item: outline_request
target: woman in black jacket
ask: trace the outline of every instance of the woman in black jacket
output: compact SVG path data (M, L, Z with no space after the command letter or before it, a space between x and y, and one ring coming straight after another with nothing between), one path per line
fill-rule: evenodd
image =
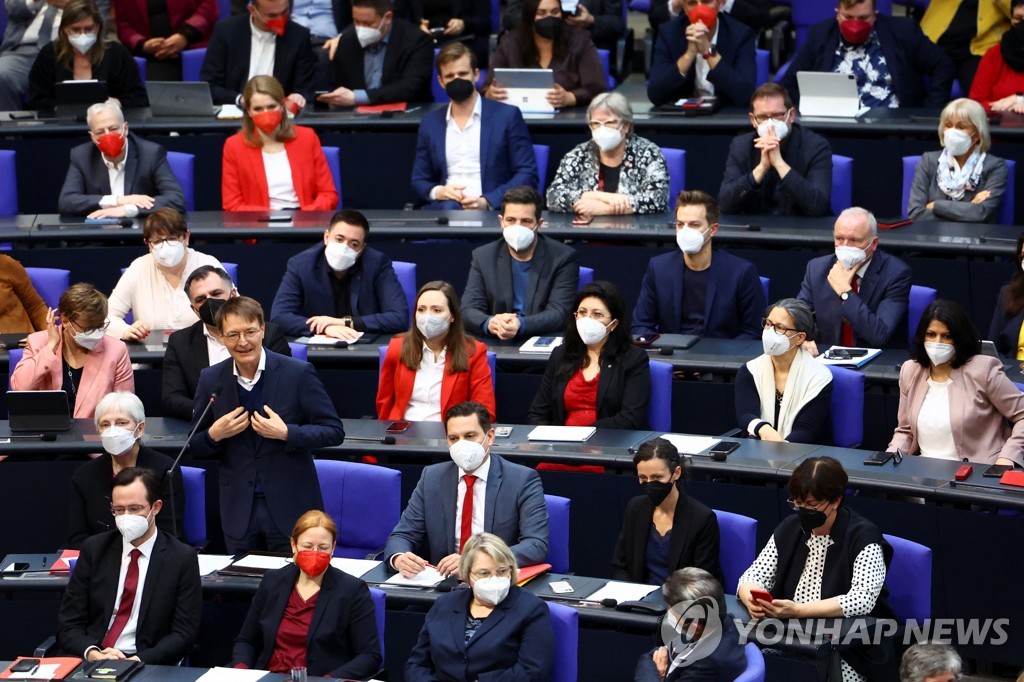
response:
M987 339L993 341L1002 356L1024 361L1024 345L1021 340L1024 323L1024 233L1017 240L1014 260L1016 267L1009 283L1001 288Z

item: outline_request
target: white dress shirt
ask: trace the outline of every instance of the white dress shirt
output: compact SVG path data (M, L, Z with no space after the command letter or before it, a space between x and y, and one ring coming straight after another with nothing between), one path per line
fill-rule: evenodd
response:
M482 195L481 164L481 131L482 97L477 94L473 111L464 128L460 128L452 114L452 107L450 103L446 116L447 125L446 130L445 147L447 170L446 184L456 184L465 186L464 193L468 196L478 197ZM436 187L431 190L431 199L436 200L436 192L440 188Z
M299 208L300 204L295 189L289 161L286 151L282 150L276 153L261 152L263 159L269 194L269 206L271 210L294 209Z
M715 96L715 86L707 79L711 69L706 60L702 56L698 56L695 61L696 62L695 83L695 94L699 96ZM710 43L711 47L717 46L717 38L720 24L717 20L715 31L711 38Z
M260 357L256 372L251 380L244 377L239 373L237 363L233 363L233 372L236 377L238 385L247 391L251 391L261 378L262 374L265 369L266 363L266 353L261 347L260 352Z
M446 366L446 358L447 350L443 348L436 361L433 352L424 344L420 366L416 373L413 389L403 419L410 421L441 421L441 403L442 381Z
M184 257L185 267L177 287L172 287L157 265L153 255L149 253L134 260L122 275L109 298L108 305L108 335L119 339L130 325L123 319L131 311L136 321L141 321L150 329L180 329L193 325L198 319L184 291L184 285L189 275L201 266L208 265L222 268L221 263L215 258L188 248Z
M490 456L488 455L485 460L471 475L478 477L473 486L472 534L476 534L484 532L486 485L490 464ZM463 503L466 490L466 484L464 476L470 473L459 469L459 479L457 491L455 526L454 530L456 551L458 551L460 543Z
M250 16L251 40L251 46L249 70L247 81L258 75L265 75L272 76L274 71L275 59L276 35L272 32L260 30L253 23Z
M19 45L29 45L38 43L42 27L49 5L43 0L36 2L32 0L26 0L25 5L35 16L23 35ZM63 9L59 8L55 8L50 39L50 42L56 41L59 31Z
M136 639L140 609L142 602L149 562L154 549L158 531L154 528L154 534L137 548L122 538L122 554L116 596L107 629L109 631L116 617L121 600L130 560L131 550L137 549L141 552L138 561L138 581L132 609L128 621L113 647L130 657L137 652Z
M110 208L118 206L118 197L125 196L125 169L129 142L126 138L125 143L123 160L116 164L105 155L101 153L101 158L108 171L109 184L111 189L111 194L102 196L98 205L102 208ZM137 206L127 203L124 207L126 217L136 217L140 211Z
M204 335L206 338L209 361L209 366L212 366L229 358L230 354L228 350L210 331L205 322L202 327Z
M917 421L920 455L957 461L960 459L957 452L951 429L949 391L952 381L939 383L928 378L928 389L920 410Z

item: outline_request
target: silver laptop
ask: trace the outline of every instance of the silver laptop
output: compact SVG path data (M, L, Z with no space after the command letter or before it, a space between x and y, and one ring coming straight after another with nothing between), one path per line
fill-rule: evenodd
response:
M149 81L146 85L151 111L154 117L186 117L193 116L204 117L215 116L221 108L213 105L209 84L205 82L189 82Z
M841 73L801 71L797 73L800 100L799 113L803 117L844 118L856 118L867 112L870 108L862 106L855 76Z
M8 409L9 427L12 432L33 432L64 431L70 429L74 423L70 413L67 393L62 390L44 390L40 391L9 391L5 394Z
M555 109L546 99L547 93L554 88L553 70L549 69L513 69L495 68L494 73L494 80L501 87L507 90L507 98L505 103L518 107L524 113L554 113Z

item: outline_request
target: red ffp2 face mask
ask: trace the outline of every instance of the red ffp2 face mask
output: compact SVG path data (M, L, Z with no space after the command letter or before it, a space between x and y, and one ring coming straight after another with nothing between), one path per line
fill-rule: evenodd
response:
M687 17L692 25L701 22L710 29L716 24L718 11L713 7L709 5L699 4L687 13Z
M845 41L853 45L858 45L864 43L869 37L873 28L873 24L865 20L859 19L848 19L843 21L839 22L839 29L842 36Z

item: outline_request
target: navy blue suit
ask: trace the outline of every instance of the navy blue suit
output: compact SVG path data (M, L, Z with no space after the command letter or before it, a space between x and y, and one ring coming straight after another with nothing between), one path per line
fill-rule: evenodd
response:
M828 274L837 259L834 254L813 259L808 264L798 297L814 309L818 332L815 342L821 352L832 345L842 344L842 319L848 319L854 331L854 345L879 348L890 347L905 347L907 311L911 284L911 269L899 259L876 249L866 273L860 283L858 293L851 293L845 304L827 282Z
M929 40L911 18L877 14L875 29L892 78L892 87L899 100L900 107L930 107L939 108L945 105L949 98L955 67L944 51ZM799 92L796 74L800 71L831 72L836 51L840 42L838 23L833 17L811 26L805 42L792 60L786 73L780 82L788 90L795 105L799 103ZM927 89L924 80L925 76L929 79Z
M311 450L340 444L344 438L344 429L332 402L311 364L265 350L266 367L257 385L261 386L263 403L275 411L288 427L287 441L259 437L250 427L239 434L215 444L208 438L206 429L217 419L240 406L238 383L234 371L234 360L230 358L203 370L198 384L193 415L194 427L214 387L221 385L223 390L190 442L191 455L197 458L216 458L220 460L219 492L222 526L226 536L240 538L246 534L253 506L256 478L260 480L268 508L279 531L287 536L300 516L308 510L324 508Z
M763 313L767 304L756 268L753 264L716 248L713 253L708 281L704 314L704 338L760 338ZM679 333L683 315L683 300L685 273L683 254L678 250L651 258L643 279L641 291L633 312L632 332L636 335L649 336L655 334Z
M354 325L357 330L385 334L399 333L407 330L409 325L408 303L393 268L391 259L380 251L366 247L349 271L350 283L350 303ZM317 315L335 316L335 296L330 280L332 272L326 260L324 244L320 243L290 258L274 300L271 312L271 320L281 327L287 336L311 336L306 320Z
M499 208L504 192L510 187L524 185L535 187L538 181L538 172L530 136L521 112L517 107L481 98L480 161L482 194L493 208ZM412 186L417 199L424 203L429 202L431 188L445 184L448 176L446 153L447 116L448 106L424 115L420 125L412 177Z
M718 15L718 34L716 44L721 60L715 68L709 71L708 80L715 87L715 95L726 104L746 107L754 90L756 78L755 33L747 26L724 13ZM685 76L680 74L677 64L678 59L686 52L688 44L685 32L690 23L685 14L660 27L654 51L647 91L649 99L657 106L693 96L696 82L696 61L702 58L698 56Z
M407 661L404 677L407 682L461 682L465 680L501 680L511 682L539 682L551 679L554 657L553 636L548 607L537 597L513 585L509 593L484 620L469 643L465 644L465 629L472 593L470 589L460 589L440 596L428 612L417 642Z

